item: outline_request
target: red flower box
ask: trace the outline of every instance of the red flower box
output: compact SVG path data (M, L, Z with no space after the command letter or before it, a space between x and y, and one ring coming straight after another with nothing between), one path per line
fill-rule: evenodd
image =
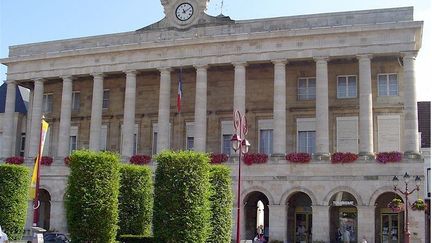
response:
M353 153L348 152L346 153L339 152L332 154L331 158L331 162L335 164L336 163L349 163L353 162L358 159L358 155L357 155Z
M50 166L53 162L53 158L49 156L42 156L41 160L41 164L46 166Z
M259 164L266 163L268 160L268 156L267 154L259 153L248 153L244 155L243 160L246 165Z
M400 162L402 159L402 153L394 151L392 152L382 152L377 154L376 156L376 160L381 163L394 162Z
M291 153L287 155L286 156L286 160L291 162L294 163L306 163L310 162L311 158L311 155L308 153Z
M224 162L228 161L228 155L224 154L219 154L214 153L210 154L211 163L214 164L220 164Z
M20 156L16 156L12 157L9 157L5 159L5 162L8 164L12 164L19 165L24 163L24 158Z
M142 165L150 163L151 159L151 157L147 155L134 155L130 158L129 162L132 164L138 165Z

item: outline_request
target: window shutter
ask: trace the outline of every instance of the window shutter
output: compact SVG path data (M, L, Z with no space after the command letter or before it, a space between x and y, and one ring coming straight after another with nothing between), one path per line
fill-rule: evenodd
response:
M378 152L383 152L400 151L400 115L384 115L382 116L378 116Z
M100 139L100 150L107 150L107 135L108 129L107 125L103 125L101 126Z
M340 152L347 152L358 153L358 117L337 117L337 151Z

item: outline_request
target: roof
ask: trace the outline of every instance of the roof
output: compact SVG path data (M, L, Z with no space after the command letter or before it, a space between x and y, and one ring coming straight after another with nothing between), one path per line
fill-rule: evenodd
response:
M417 102L418 110L418 131L421 132L421 148L430 148L431 124L431 103L432 102L428 101Z
M19 88L17 86L16 91L16 97L15 108L15 112L17 112L25 114L27 113L27 109L25 103L23 99ZM5 83L3 83L0 87L0 113L4 113L5 111L6 92L7 88L7 84Z

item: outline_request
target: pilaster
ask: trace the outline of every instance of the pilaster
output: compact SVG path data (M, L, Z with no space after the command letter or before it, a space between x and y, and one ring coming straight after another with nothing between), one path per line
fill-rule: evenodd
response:
M314 205L313 207L312 205L312 241L319 241L330 242L329 229L329 206Z
M245 113L245 109L246 81L246 69L247 63L243 62L235 62L234 64L233 62L234 68L234 93L233 98L234 96L233 108L234 106L234 111L236 110L240 111L240 113L244 115Z
M371 222L375 222L375 206L359 206L361 205L357 206L358 223L358 227L357 242L362 242L362 239L366 239L368 243L374 243L375 241L375 224Z
M328 94L328 57L315 57L314 59L316 63L316 155L329 155L329 117Z
M196 85L195 108L195 112L194 135L194 151L205 152L206 150L206 144L207 122L207 65L201 66L196 66Z
M124 113L123 125L122 142L122 156L129 157L133 155L134 136L135 118L136 94L136 70L130 70L126 72L126 85L125 90Z
M273 240L279 240L285 242L287 241L287 235L286 237L287 227L287 212L286 210L287 206L285 205L269 205L269 238Z
M278 156L284 156L286 152L286 65L287 61L283 59L281 60L273 60L274 68L274 95L273 118L273 155Z
M160 68L160 85L159 100L158 123L157 147L157 153L170 148L169 139L169 130L170 108L170 103L171 69L169 68Z
M72 98L72 76L66 76L62 77L63 81L62 96L61 107L60 122L59 129L58 146L58 150L57 155L60 157L67 157L69 150L69 143L71 118Z

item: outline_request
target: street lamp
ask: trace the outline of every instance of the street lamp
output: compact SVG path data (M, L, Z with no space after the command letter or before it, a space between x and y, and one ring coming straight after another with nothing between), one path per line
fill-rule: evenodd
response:
M241 209L240 202L241 175L241 157L248 152L250 145L246 137L248 131L247 126L247 121L245 116L241 114L237 109L234 113L233 118L234 133L231 139L233 151L238 152L238 177L237 200L237 222L236 243L240 243L240 213Z
M406 172L403 177L405 185L405 190L403 191L401 190L397 187L399 180L395 175L392 180L394 185L394 190L399 192L405 196L405 224L404 237L404 241L405 243L409 243L410 241L409 223L408 214L409 214L408 209L409 207L408 196L411 195L413 192L421 190L420 189L421 180L419 176L415 176L415 183L416 187L410 191L408 189L408 184L410 180L410 175Z

